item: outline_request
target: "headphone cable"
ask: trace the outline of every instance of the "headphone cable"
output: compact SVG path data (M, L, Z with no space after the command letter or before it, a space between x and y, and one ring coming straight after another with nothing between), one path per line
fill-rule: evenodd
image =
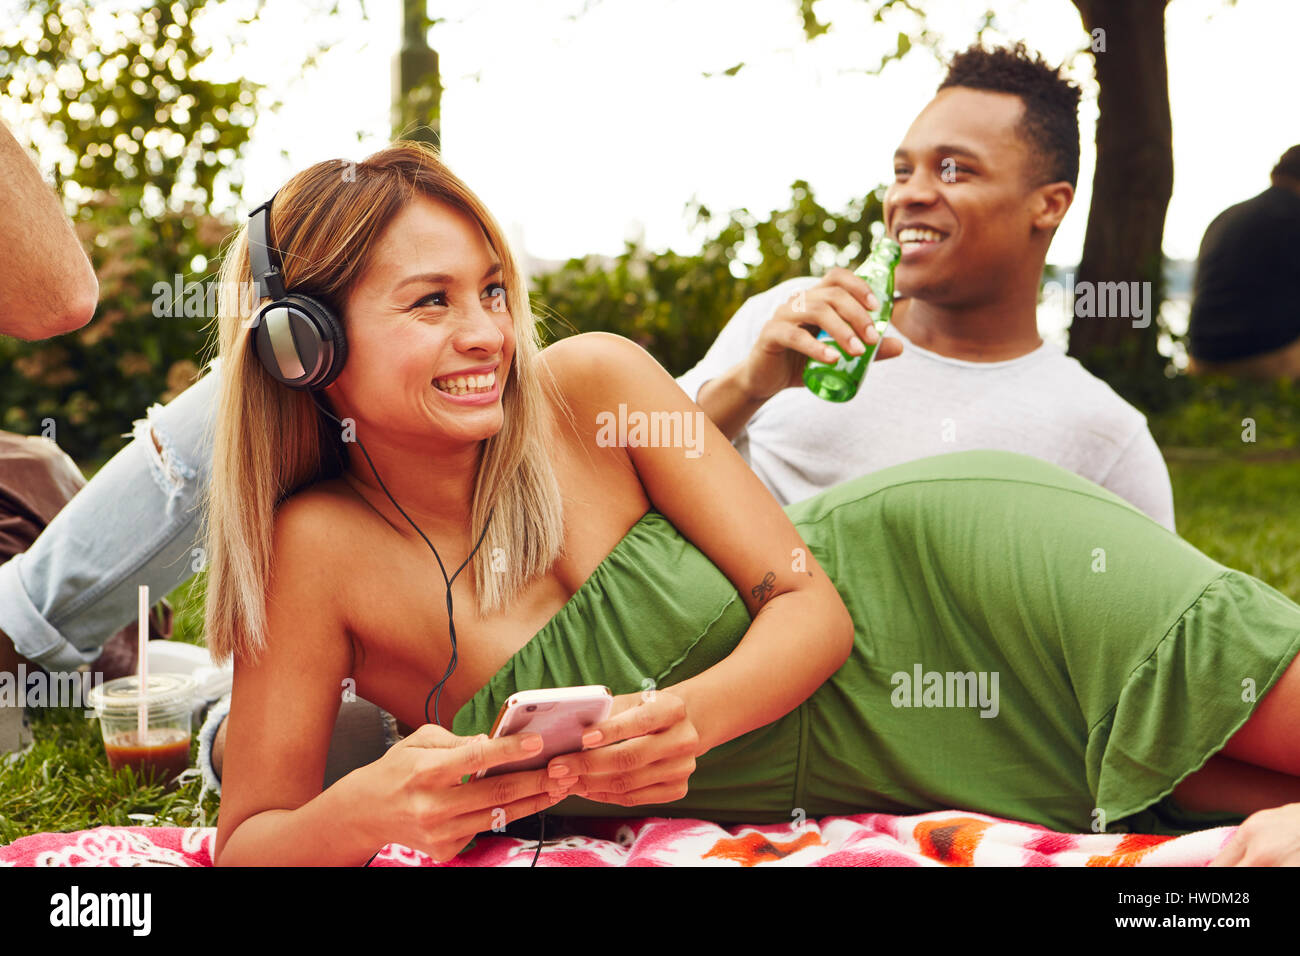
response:
M438 707L442 689L457 665L458 657L451 588L452 583L473 558L481 546L495 509L495 505L490 511L479 538L469 555L449 579L445 567L435 548L424 533L396 501L380 477L361 439L357 436L356 441L382 490L397 509L430 548L434 555L446 584L446 597L451 653L447 669L441 679L429 693L425 700L424 711L426 721L440 724ZM539 839L531 866L535 866L543 844L545 828L545 811L539 811L540 831ZM342 426L343 422L327 410L316 398L314 392L308 392L313 402L326 416ZM434 721L429 720L429 699L434 700ZM382 851L382 847L366 862L367 867Z

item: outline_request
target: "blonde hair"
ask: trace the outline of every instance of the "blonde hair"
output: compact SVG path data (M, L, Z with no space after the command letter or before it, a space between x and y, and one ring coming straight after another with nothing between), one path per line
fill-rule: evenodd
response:
M349 290L362 274L385 227L416 193L459 209L477 221L502 264L502 277L515 335L514 361L502 386L503 429L485 440L473 489L469 540L477 542L491 511L493 520L467 571L473 578L479 615L507 606L526 582L548 569L562 550L562 509L559 487L541 436L547 389L559 400L555 384L537 360L540 344L523 277L498 224L476 196L442 164L435 149L420 143L398 142L359 163L321 162L291 178L277 194L271 212L271 234L279 252L286 289L322 300L341 318ZM249 325L255 297L239 294L252 282L246 223L234 237L221 264L218 337L222 366L210 490L203 510L209 568L205 617L208 644L216 660L255 654L265 645L266 587L270 580L275 512L281 502L302 488L342 473L346 450L338 429L318 410L308 394L279 384L260 364ZM510 556L511 574L493 573L489 558L498 547Z

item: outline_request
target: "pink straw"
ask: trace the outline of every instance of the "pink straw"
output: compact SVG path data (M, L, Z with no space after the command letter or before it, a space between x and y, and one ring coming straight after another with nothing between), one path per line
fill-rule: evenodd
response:
M138 741L143 746L146 742L146 733L148 726L148 707L146 693L148 678L148 633L149 589L147 585L141 585L139 589L138 646L138 669L139 691L138 718Z

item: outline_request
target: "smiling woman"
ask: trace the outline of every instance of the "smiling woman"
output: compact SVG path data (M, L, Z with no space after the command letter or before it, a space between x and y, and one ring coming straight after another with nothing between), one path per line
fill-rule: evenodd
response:
M308 484L340 476L347 466L349 434L379 435L369 449L401 500L469 517L475 540L493 515L483 554L524 539L531 547L512 556L520 575L494 575L482 557L470 565L482 607L501 607L521 580L551 565L560 547L562 509L552 468L537 439L541 406L537 335L516 265L495 219L426 147L401 144L345 171L338 163L321 163L296 176L276 195L270 233L279 238L286 287L311 296L345 318L349 358L338 378L324 393L336 416L355 423L351 434L323 418L307 394L282 388L261 368L248 328L253 323L249 303L234 295L222 298L220 345L224 366L207 521L212 559L206 621L208 640L217 657L258 649L265 639L263 586L270 574L274 513L280 503ZM483 455L475 485L452 488L438 477L448 469L421 469L425 477L382 465L393 457L389 433L407 439L430 432L431 418L450 431L443 447L424 448L427 466L443 460L454 442L462 454ZM246 288L251 269L246 234L241 232L223 262L222 289ZM480 398L457 394L457 376L488 371L520 386ZM471 363L445 345L448 333L466 323L469 308L483 317L470 321L471 348L491 352L492 362ZM474 258L472 276L451 275L445 265L463 266L465 257ZM452 408L476 403L477 412L465 416ZM373 395L375 400L357 408L355 394ZM438 389L439 379L451 379L451 391ZM368 267L378 258L387 264L379 272ZM482 449L463 443L485 438ZM434 207L447 214L429 218Z

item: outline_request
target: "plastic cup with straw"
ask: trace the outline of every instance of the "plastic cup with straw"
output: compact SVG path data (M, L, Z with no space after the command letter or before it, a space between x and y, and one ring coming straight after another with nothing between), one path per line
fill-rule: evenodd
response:
M148 644L149 586L140 586L139 591L138 651L137 675L107 682L92 689L88 701L99 717L108 763L113 770L130 765L138 776L169 780L189 767L191 746L194 682L188 675L166 673L149 675Z

